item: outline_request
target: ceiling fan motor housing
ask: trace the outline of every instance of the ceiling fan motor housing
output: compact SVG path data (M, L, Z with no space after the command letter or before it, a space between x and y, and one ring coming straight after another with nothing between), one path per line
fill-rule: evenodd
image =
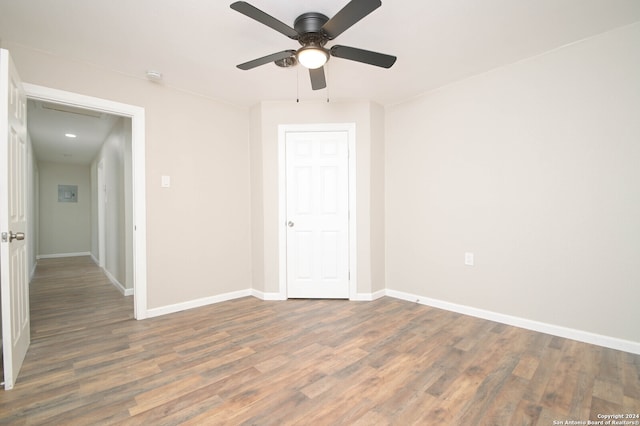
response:
M306 46L310 45L315 46L324 46L329 39L322 31L322 27L329 19L328 17L320 13L314 12L309 12L301 15L294 21L294 29L298 32L299 36L298 40L302 46Z

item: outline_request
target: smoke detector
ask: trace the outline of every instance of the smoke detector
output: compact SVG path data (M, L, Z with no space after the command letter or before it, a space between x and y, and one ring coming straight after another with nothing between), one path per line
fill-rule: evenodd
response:
M149 69L146 73L147 79L153 82L154 82L158 83L162 81L162 73L158 71L150 70Z

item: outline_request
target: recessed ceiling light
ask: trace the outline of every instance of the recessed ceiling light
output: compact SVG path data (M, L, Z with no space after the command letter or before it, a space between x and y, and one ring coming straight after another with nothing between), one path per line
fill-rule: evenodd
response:
M67 133L64 135L68 138L75 138L78 136L76 135L71 133Z

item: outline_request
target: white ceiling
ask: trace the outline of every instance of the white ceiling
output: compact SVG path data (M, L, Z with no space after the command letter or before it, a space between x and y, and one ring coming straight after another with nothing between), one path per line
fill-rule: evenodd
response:
M398 56L398 62L388 70L333 57L327 65L328 90L311 92L307 71L298 66L293 69L281 69L271 63L249 71L240 71L235 65L268 54L299 47L297 42L229 8L231 1L209 0L0 0L0 38L144 79L146 70L153 69L163 72L165 84L235 104L250 105L263 100L291 100L297 97L296 74L300 73L300 99L322 98L372 100L385 104L401 101L468 76L484 72L614 28L640 21L640 0L385 0L381 7L346 31L331 43L363 48ZM331 17L346 4L348 0L249 0L250 3L291 26L298 15L310 11L317 11Z
M28 100L27 107L28 127L34 152L38 161L79 164L88 165L96 156L106 138L115 124L117 117L109 114L33 100ZM67 133L75 134L75 138L65 137Z
M327 45L339 44L367 49L398 56L396 64L388 70L333 57L326 66L328 90L311 91L307 70L300 67L285 69L269 64L247 71L238 70L235 65L269 54L298 47L297 42L229 8L231 1L207 0L0 0L0 39L143 79L147 70L161 70L166 85L237 105L248 106L264 100L308 100L329 98L333 100L371 100L384 104L400 102L463 78L491 70L618 27L640 21L640 0L385 0L382 6ZM251 4L291 26L296 17L305 12L316 11L331 17L349 0L249 0Z

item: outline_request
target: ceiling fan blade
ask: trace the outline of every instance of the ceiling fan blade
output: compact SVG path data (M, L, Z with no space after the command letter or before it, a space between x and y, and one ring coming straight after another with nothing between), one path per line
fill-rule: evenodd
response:
M324 66L316 69L309 69L310 78L311 80L312 90L318 90L326 88L326 82L324 70Z
M333 39L379 7L381 6L381 0L351 0L347 5L328 21L323 25L322 30L330 39Z
M345 46L335 45L330 50L331 55L338 58L347 59L385 68L390 68L395 63L397 58L394 56L356 48Z
M247 70L278 60L288 58L295 55L296 51L294 50L286 50L281 52L280 52L269 55L259 58L237 65L237 69L238 68L242 70Z
M248 3L243 1L236 1L230 5L231 8L279 32L292 39L298 39L299 36L296 30Z

